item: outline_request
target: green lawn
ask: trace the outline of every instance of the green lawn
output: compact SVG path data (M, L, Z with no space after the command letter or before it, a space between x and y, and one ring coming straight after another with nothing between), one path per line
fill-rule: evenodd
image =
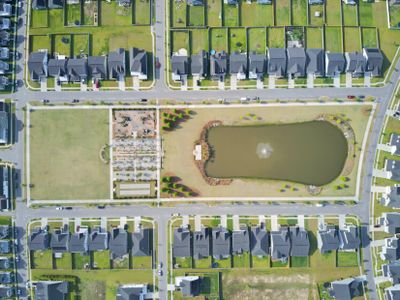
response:
M377 41L377 32L375 28L361 28L363 45L361 46L366 47L376 47L378 46Z
M250 266L250 254L246 252L240 255L233 255L233 267L238 268L249 268Z
M357 11L357 6L355 5L347 5L343 3L343 17L344 25L347 26L358 26Z
M250 4L243 1L241 5L241 26L274 26L274 15L273 5L261 5L254 2Z
M135 0L134 3L134 24L143 25L149 25L151 22L150 16L151 12L151 0Z
M106 251L97 251L93 253L93 257L94 265L99 269L109 269L110 267L110 254L108 250Z
M209 258L198 259L194 259L194 268L200 269L198 268L205 269L210 268L212 263L212 261L211 257L207 257Z
M32 268L35 269L51 269L53 268L52 259L52 252L51 250L47 250L45 251L36 251L32 252L33 255L31 256L32 262Z
M133 264L133 268L136 269L151 269L152 267L152 256L144 256L138 257L140 256L134 256L136 257L132 257Z
M190 31L190 35L191 49L192 54L195 54L202 50L209 51L208 38L208 30L206 29L194 29Z
M326 21L327 25L341 25L341 1L333 0L326 0Z
M211 28L210 31L211 38L210 39L211 43L210 48L218 52L224 50L224 51L228 51L228 31L227 29L219 28Z
M229 258L225 259L213 259L213 263L216 263L218 268L230 268L232 267L231 258L230 256Z
M31 27L33 28L48 27L48 10L31 10Z
M117 258L112 260L112 269L130 269L130 257L131 256L127 255L121 258Z
M171 32L172 46L172 52L176 52L180 49L186 49L189 53L189 33L186 31L173 31Z
M50 50L51 48L51 38L47 35L38 35L32 36L31 34L30 39L30 52L37 51L41 49L46 49Z
M109 197L109 166L100 160L99 154L102 147L108 143L108 110L60 110L39 110L31 112L30 151L30 177L32 186L31 191L31 198L47 200L56 199L103 199Z
M400 6L398 5L391 5L389 6L390 16L390 25L393 27L400 27L399 25L400 23Z
M75 56L83 55L85 56L89 56L90 52L89 40L90 40L88 35L86 35L82 34L82 35L75 34L72 36L73 54Z
M104 1L100 1L101 3L101 19L102 25L115 26L123 25L127 26L132 24L132 7L120 7L116 1L108 2Z
M285 47L285 32L284 28L275 27L271 27L269 28L268 29L268 47L272 48L276 47L277 48L281 48Z
M244 28L230 28L229 31L229 51L230 53L237 52L247 52L246 33L246 29Z
M81 8L80 4L67 4L65 7L65 8L67 12L67 19L66 24L70 26L73 25L71 26L77 25L75 26L81 25Z
M293 25L304 26L308 24L307 17L307 1L309 0L293 0L291 1L292 7L292 17Z
M54 52L58 53L61 55L65 55L69 57L71 57L72 45L73 41L72 40L72 35L70 34L55 34L57 35L53 35L53 38Z
M276 11L275 9L276 17L276 25L281 26L287 25L291 25L290 16L290 0L284 0L280 1L277 1L276 4Z
M267 37L266 28L252 28L248 29L248 37L249 51L254 51L258 53L265 54L266 50Z
M90 266L91 264L91 262L90 255L84 255L76 254L72 254L73 263L74 269L85 269L86 266Z
M325 43L326 41L325 49L326 51L337 52L342 52L342 37L341 28L339 27L325 27Z
M97 1L93 1L91 2L85 3L84 1L83 6L83 19L84 17L83 24L86 25L91 25L91 26L95 25L95 15L97 15L97 23L98 21L98 3Z
M179 268L191 268L192 266L192 259L191 257L185 258L181 258L177 257L175 258L174 259L174 265L179 265Z
M358 27L345 27L344 30L344 47L346 52L359 51L361 51L360 30Z
M212 26L221 26L222 24L222 17L221 19L222 11L222 1L220 0L209 0L211 1L207 1L207 25Z
M188 26L203 26L204 24L204 7L202 6L188 6L189 14Z
M361 26L373 26L373 15L374 3L364 1L360 1L359 4L359 12L360 18L359 16Z
M299 267L304 268L309 266L309 257L291 257L290 260L291 260L290 263L291 267Z
M307 27L306 30L306 44L307 48L323 48L323 28L321 27Z
M223 25L226 26L239 26L239 10L238 6L225 4L223 6L224 11L223 14L224 18L224 22Z
M310 17L310 24L314 26L322 26L324 23L324 6L322 5L309 5ZM315 16L316 11L317 12L321 13L319 17Z
M274 261L271 260L271 267L278 268L287 268L289 267L289 263L287 262L281 262L280 260Z
M251 258L252 264L252 268L269 268L270 266L270 261L269 257L263 257L253 256L252 254Z
M69 253L63 253L61 258L55 258L55 265L57 270L71 270L72 268L72 255Z
M358 267L358 253L356 252L348 252L338 251L337 256L337 266L340 267Z

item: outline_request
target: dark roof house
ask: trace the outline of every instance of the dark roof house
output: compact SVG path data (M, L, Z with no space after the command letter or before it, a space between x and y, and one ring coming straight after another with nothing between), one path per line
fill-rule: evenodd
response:
M286 76L287 64L287 60L286 49L284 48L269 48L268 53L268 74L271 76L282 77Z
M121 258L128 254L128 234L126 230L121 228L113 228L110 235L109 246L110 251L110 255L112 259Z
M388 187L388 193L383 193L383 195L381 201L381 205L382 205L394 208L400 208L400 186L396 184L396 185Z
M73 59L68 59L67 64L67 72L69 76L69 80L73 82L77 82L86 81L88 76L88 69L87 60L83 58L75 58Z
M230 56L229 63L230 61L230 74L236 76L238 80L242 80L246 79L247 73L247 55L243 53L235 52L233 52Z
M293 47L291 48L287 48L287 56L288 60L287 65L287 72L288 76L296 77L303 77L305 76L306 66L306 54L304 48Z
M193 234L193 255L195 259L200 259L204 258L209 257L211 252L210 245L210 236L211 238L210 228L204 227L199 231L195 231Z
M0 298L3 299L9 298L13 296L14 296L14 288L10 286L1 285L0 288Z
M289 228L291 229L290 230L291 249L290 254L291 256L300 257L305 257L309 256L310 248L310 243L308 233L305 229L301 228L298 226L293 226Z
M334 77L345 71L346 62L345 59L344 55L342 53L338 53L326 52L325 62L326 66L325 75L328 77Z
M328 225L318 231L317 240L318 244L318 248L319 248L321 253L325 253L331 251L336 251L339 247L339 239L338 232L335 226L333 225Z
M382 275L392 282L392 284L399 284L400 282L400 261L393 261L395 262L391 262L388 264L383 264L382 267Z
M139 79L143 80L147 80L148 73L147 56L147 52L143 49L135 48L131 48L129 53L130 63L130 70L131 76L138 76Z
M380 225L384 226L383 227L383 229L386 233L395 234L400 233L400 213L394 212L390 213L382 213L382 217L380 219Z
M363 76L366 68L366 60L362 53L358 52L347 52L345 53L346 63L346 73L351 73L353 78L354 77L359 77Z
M63 81L68 81L67 63L67 59L49 59L48 64L48 75L54 77L58 78Z
M214 258L217 259L224 259L228 258L231 254L231 235L229 231L224 227L220 226L218 227L212 228L212 253Z
M197 54L195 54L191 56L191 74L194 76L198 76L202 78L206 77L208 72L208 54L206 51L202 50Z
M71 235L69 243L69 250L71 253L75 253L86 254L88 251L88 239L89 233L87 230L83 232L76 232Z
M134 300L139 299L137 300L147 299L147 285L143 284L129 284L127 285L123 285L119 286L117 291L116 300Z
M343 228L339 229L339 249L344 250L356 250L359 248L360 244L360 239L358 233L358 229L359 228L354 225L346 224L347 225Z
M290 254L291 244L289 230L289 228L287 227L282 226L278 231L272 231L270 232L271 240L271 259L274 260L281 260L282 262L286 262Z
M185 55L179 55L173 54L171 58L172 79L175 81L181 81L185 78L184 77L188 75L188 57Z
M256 79L261 78L264 74L266 70L267 61L266 56L265 54L258 54L254 52L250 52L248 60L249 60L249 79Z
M8 269L13 267L13 262L12 258L8 257L0 257L0 269Z
M52 232L50 242L50 248L54 251L52 252L60 253L69 252L69 245L70 233L67 225L63 227L65 228L61 229L56 229Z
M355 297L363 295L363 288L362 281L358 279L352 278L348 278L346 279L340 280L332 282L331 285L332 289L332 293L335 299L346 300L350 300Z
M35 10L42 10L47 9L47 0L32 0L32 9Z
M88 250L91 251L100 251L108 249L108 244L109 234L108 232L103 230L99 227L100 228L95 228L90 234L88 240Z
M179 227L174 230L173 251L173 257L180 257L182 258L191 257L191 233L189 229L185 227Z
M262 225L258 226L255 226L251 227L250 236L250 244L251 254L254 256L268 256L269 254L269 236L268 232L265 227L263 223Z
M34 251L41 250L45 250L49 248L50 246L50 235L47 231L40 229L42 228L37 228L32 231L32 232L28 238L28 244L29 250Z
M28 59L28 67L31 81L40 81L42 77L43 78L47 77L48 73L48 65L47 67L48 60L47 51L39 51L35 52L31 52Z
M382 70L384 58L382 53L380 49L376 48L363 48L363 54L366 59L366 72L371 72L369 73L373 76L381 76L382 74Z
M126 57L125 50L122 48L118 48L117 50L109 53L108 58L108 62L109 78L119 80L121 76L125 76L126 72Z
M249 231L247 226L240 226L240 230L234 230L232 233L232 253L235 254L242 254L245 252L249 252L250 250L250 244Z
M89 74L93 79L102 80L107 79L107 57L105 56L89 56L88 59L88 64Z
M224 51L222 51L210 56L210 74L212 79L215 80L223 81L228 71L228 62L229 58L228 54Z
M325 54L323 49L318 49L308 48L306 51L307 62L306 63L306 73L309 74L313 75L315 77L323 77L325 74Z
M394 235L394 237L385 238L384 241L384 245L382 246L382 250L380 254L381 259L383 260L387 260L390 262L395 261L400 259L400 242L398 237Z
M152 229L150 228L140 228L140 230L133 233L132 234L132 256L150 256L152 252L152 239L151 241L152 233Z
M64 281L40 281L35 284L35 300L66 300L68 297L68 282Z
M179 288L181 291L183 296L186 297L195 297L200 295L201 280L199 276L179 276L175 278L175 286Z

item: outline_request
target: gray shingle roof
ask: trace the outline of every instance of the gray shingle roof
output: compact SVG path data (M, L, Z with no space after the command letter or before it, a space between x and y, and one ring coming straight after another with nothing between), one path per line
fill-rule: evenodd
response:
M135 256L150 256L151 254L152 246L151 248L152 243L151 238L152 234L152 229L148 228L141 228L139 232L134 232L132 235L132 255Z
M132 48L130 50L130 72L135 72L148 75L147 74L147 53L144 49Z
M381 204L384 205L394 208L400 208L400 187L399 185L395 185L390 187L390 191L387 197L383 198Z
M144 299L140 297L143 293L143 287L138 285L121 285L123 286L119 286L117 291L116 300L139 300Z
M87 230L86 232L78 233L73 233L70 238L69 245L69 251L72 253L87 253L88 249L88 238L89 234Z
M70 233L67 226L62 229L56 229L52 232L50 242L50 248L55 252L61 253L70 251L69 250L69 245Z
M12 297L14 294L14 288L10 286L0 286L0 298L4 299L10 297Z
M221 226L219 227L212 228L212 253L214 258L219 259L228 258L231 254L231 235L229 231L224 227Z
M351 278L346 278L348 279L338 280L340 281L335 281L331 283L334 296L336 299L345 300L350 300L355 297L357 296L361 296L363 294L362 287L362 282L359 280Z
M173 73L177 75L187 75L188 73L188 57L186 56L181 55L177 55L173 54L171 58L171 68Z
M286 49L284 48L269 48L268 53L268 74L270 75L274 75L278 77L282 77L286 75L287 64L287 60Z
M11 249L11 244L9 240L0 240L0 253L5 254L6 254L10 253Z
M30 78L33 80L39 80L42 76L45 77L47 76L47 70L44 64L47 58L47 52L42 52L36 51L38 52L34 52L30 53L28 60L28 67L30 74Z
M400 284L399 284L392 286L385 289L385 294L386 300L396 300L400 299Z
M8 238L10 235L10 226L8 225L0 225L0 239Z
M105 56L89 56L88 59L88 67L90 76L95 79L106 79L107 77L107 57Z
M235 254L241 254L245 252L249 252L250 250L250 246L249 231L247 226L241 226L239 231L233 231L232 234L232 252Z
M333 225L329 225L324 228L325 229L318 230L318 234L317 238L318 242L318 249L319 247L321 253L325 253L333 250L337 250L339 247L339 238L337 230L335 226Z
M381 218L380 220L382 225L384 225L385 229L384 227L385 232L392 234L400 233L400 213L392 212L394 213L383 213Z
M96 228L90 233L88 241L88 247L89 251L99 251L108 249L108 245L109 233L106 231L104 231L100 228Z
M191 280L187 279L182 279L181 285L180 286L182 293L183 296L186 297L195 297L200 295L200 277L196 279L195 278L191 278Z
M197 54L191 56L191 74L194 75L206 76L208 71L208 54L206 51L202 50Z
M353 225L346 225L346 229L340 229L339 232L339 239L340 243L339 248L343 250L355 250L359 248L360 243L360 239L358 233L358 227L357 227Z
M49 76L57 77L60 76L65 76L67 73L67 60L65 59L49 59L48 64L48 72Z
M281 260L286 261L286 260L289 256L291 247L291 243L289 233L289 228L287 227L282 227L277 231L272 231L270 232L271 238L271 258L274 260Z
M47 8L47 0L32 0L32 9L36 10L45 9Z
M48 0L48 8L51 9L63 8L64 0Z
M338 73L342 73L345 71L345 67L346 63L344 55L341 53L330 53L326 52L326 58L325 62L326 66L326 76L330 76L331 77Z
M13 260L9 257L0 257L0 269L7 269L12 268L13 264Z
M265 226L255 226L251 228L250 236L251 254L255 256L265 256L269 255L269 236L268 232L265 228Z
M173 251L173 256L176 257L183 257L181 258L190 257L191 255L191 234L189 229L180 227L181 228L177 228L174 230Z
M193 234L193 255L195 259L200 259L205 258L210 256L210 239L211 235L210 230L209 228L204 227L199 231L195 231Z
M48 249L50 246L50 237L49 233L38 228L32 232L28 239L28 246L31 251Z
M306 50L307 62L306 73L308 74L312 74L316 76L324 76L325 72L325 54L323 49L314 49L310 48Z
M352 73L353 78L354 77L359 77L363 76L366 68L366 60L362 53L358 52L351 52L345 54L347 67L346 65L346 72Z
M297 226L292 226L294 227L290 227L291 250L291 256L302 257L306 257L309 255L310 249L310 243L308 233L306 230Z
M35 296L35 300L52 300L54 299L59 300L63 300L67 299L68 293L68 282L60 281L41 281L36 283Z
M214 79L220 79L221 76L225 76L227 74L228 70L228 60L229 58L227 53L223 51L210 56L210 74L213 78Z
M249 77L252 77L252 74L256 75L262 75L265 73L267 60L266 57L266 55L262 54L258 54L254 52L253 52L249 54Z
M399 261L395 261L388 264L386 264L382 265L382 275L386 277L390 278L390 279L394 285L400 283L400 263Z
M125 50L122 48L118 48L116 51L110 52L108 56L108 60L109 78L112 79L119 79L119 76L125 76L126 72L126 57Z
M382 250L380 255L383 260L387 260L391 262L400 259L400 244L399 240L396 236L394 237L387 238L383 241L385 241L384 246L382 246Z
M303 77L305 76L306 64L306 54L304 48L300 48L294 47L296 48L288 48L287 51L288 60L287 67L287 73L295 77Z
M367 60L366 70L372 73L373 76L381 76L382 72L383 61L384 59L383 55L380 49L376 48L364 48L363 51L365 56Z
M118 258L122 258L124 255L128 254L128 234L125 229L119 228L113 228L111 232L109 243L110 254L112 259Z
M10 284L13 280L13 273L9 272L0 272L0 283L5 284Z
M244 73L245 75L247 72L247 54L236 52L235 52L231 54L230 53L230 57L229 61L230 65L229 70L230 68L230 74Z
M391 178L389 178L396 181L400 181L400 160L386 159L385 164L385 170L389 172L391 172Z
M86 79L88 75L88 71L87 60L83 58L77 58L75 59L68 59L67 64L67 70L69 77L70 81L81 81L82 79Z

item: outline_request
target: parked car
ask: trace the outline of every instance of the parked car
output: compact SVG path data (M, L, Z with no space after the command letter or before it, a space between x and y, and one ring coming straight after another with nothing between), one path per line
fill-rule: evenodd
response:
M97 208L100 209L105 209L106 206L104 205L98 205Z
M163 275L163 273L161 269L159 270L158 271L158 275L161 276Z
M140 99L140 102L143 103L147 103L148 101L148 99L145 99L144 98Z
M162 262L159 262L158 267L160 270L162 268L163 264Z
M47 99L43 99L42 102L43 103L45 104L51 102Z
M70 206L69 206L64 208L67 210L72 210L74 208Z
M348 94L347 99L353 99L356 97L353 95L349 95Z
M62 210L65 209L61 206L56 206L56 210Z

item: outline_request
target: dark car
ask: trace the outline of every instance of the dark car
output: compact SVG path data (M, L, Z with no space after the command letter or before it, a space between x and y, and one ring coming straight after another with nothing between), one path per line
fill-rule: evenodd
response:
M72 210L74 208L70 206L69 206L64 208L67 210Z
M348 94L347 99L353 99L356 97L353 95L349 95Z

